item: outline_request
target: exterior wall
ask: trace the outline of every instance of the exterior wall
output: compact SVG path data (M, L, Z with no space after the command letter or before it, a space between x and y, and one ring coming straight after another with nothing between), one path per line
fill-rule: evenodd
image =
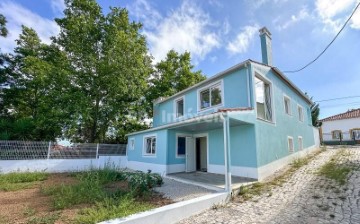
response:
M158 104L154 106L154 110L153 127L156 127L174 122L191 118L201 115L210 114L217 111L217 109L222 108L249 107L251 107L249 92L250 92L248 83L250 71L248 73L249 67L237 70L222 77L218 79L202 85L195 89L190 90L181 96L172 98ZM210 84L214 84L218 82L218 81L222 81L222 88L223 100L222 105L199 111L198 104L198 90L203 88ZM174 101L179 98L184 96L184 117L176 119L175 115L175 108Z
M257 119L255 126L257 155L257 163L259 167L290 155L291 154L288 149L288 136L293 137L294 147L294 152L300 151L299 150L298 136L302 136L303 140L303 149L311 147L315 145L313 130L311 123L311 117L309 105L277 76L267 67L259 65L254 65L254 71L270 81L272 89L272 102L274 122L269 122ZM291 98L291 107L292 115L286 115L284 107L284 94ZM298 112L297 108L298 104L303 107L304 118L303 122L299 121Z
M333 140L331 135L332 131L337 130L341 130L343 135L343 139L344 141L348 141L352 140L350 134L349 134L351 129L353 129L360 128L360 118L354 118L350 119L346 119L330 121L324 121L322 124L323 141L339 141L337 140Z

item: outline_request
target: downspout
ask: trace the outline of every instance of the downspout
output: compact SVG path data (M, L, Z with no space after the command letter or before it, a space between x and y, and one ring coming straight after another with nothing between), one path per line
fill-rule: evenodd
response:
M225 175L225 191L231 196L232 191L231 184L231 171L230 167L231 162L230 155L230 135L229 120L228 113L226 112L220 114L220 117L223 121L224 141L224 155Z

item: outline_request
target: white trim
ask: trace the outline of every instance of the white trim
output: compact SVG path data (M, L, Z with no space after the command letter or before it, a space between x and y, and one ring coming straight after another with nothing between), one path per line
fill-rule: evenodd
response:
M253 84L254 102L254 107L256 115L257 120L259 120L267 123L272 124L276 126L275 106L274 99L274 90L272 81L266 77L260 74L260 72L255 69L257 68L254 68L253 75L254 75ZM272 119L271 121L257 117L257 106L256 95L255 78L257 78L268 84L270 86L271 96L271 105L272 115Z
M129 144L128 149L131 150L135 150L135 138L129 138L128 140ZM133 140L133 146L131 143Z
M298 117L298 121L303 123L304 121L304 107L299 104L297 104L297 111ZM301 108L302 113L301 114L301 118L299 112L299 108Z
M145 157L156 157L157 151L158 146L157 148L158 143L157 138L157 134L155 133L147 135L145 135L143 137L143 143L142 156ZM156 142L155 147L155 153L153 154L146 153L146 144L145 146L146 142L144 141L148 138L155 138Z
M253 167L234 166L231 166L231 172L232 176L236 176L252 178L257 179L258 177L258 169ZM208 169L208 173L223 174L224 174L225 165L224 167L224 165L210 164L209 163Z
M206 137L206 141L207 147L206 146L207 154L207 171L209 168L208 169L209 165L209 140L208 133L198 133L200 134L195 134L193 135L194 141L194 145L195 143L194 147L196 151L196 138ZM195 154L196 156L196 153Z
M181 96L175 99L174 99L173 103L174 101L174 119L180 119L184 117L185 115L185 96L183 96L185 95ZM178 117L177 102L181 100L183 100L183 115Z
M283 94L283 98L284 110L285 114L291 116L293 115L292 110L291 102L291 98L285 94ZM286 105L285 101L288 100L289 104L289 113L286 112Z
M287 140L288 150L289 153L294 153L295 149L294 148L294 140L292 136L287 136ZM289 142L290 138L292 141L292 150L291 150Z
M161 175L165 175L167 171L167 165L163 164L150 163L135 161L128 161L127 164L127 168L134 170L139 170L145 172L146 172L149 170L154 173L158 173Z
M221 107L226 104L225 103L224 90L223 79L222 79L215 81L205 86L198 89L197 90L197 112L203 112L212 109ZM217 105L211 105L211 88L217 85L220 84L221 92L221 103ZM200 94L203 90L207 90L205 89L209 89L209 96L210 96L209 100L210 106L202 109L201 110Z
M186 170L186 164L184 163L182 164L175 164L167 165L167 172L166 172L167 174L174 173L185 172Z
M298 151L299 151L303 150L303 137L302 136L298 136ZM301 148L300 145L300 138L301 140Z
M180 133L176 133L175 146L175 157L178 158L184 158L186 157L186 139L185 141L185 154L183 155L178 155L178 137L185 137L185 140L187 136L188 137L192 137L192 135L190 134Z

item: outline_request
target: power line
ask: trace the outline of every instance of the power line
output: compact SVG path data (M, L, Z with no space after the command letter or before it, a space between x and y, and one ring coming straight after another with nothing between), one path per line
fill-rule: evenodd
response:
M320 54L313 60L307 64L303 67L297 70L288 71L284 71L284 73L295 73L301 71L319 59L326 51L332 44L337 38L346 26L347 24L350 20L358 8L360 4L360 2L359 2L348 19L346 21L342 27L336 35L332 40Z
M315 101L313 102L321 102L332 101L344 99L359 98L360 96L345 96L347 97L334 98L321 100Z

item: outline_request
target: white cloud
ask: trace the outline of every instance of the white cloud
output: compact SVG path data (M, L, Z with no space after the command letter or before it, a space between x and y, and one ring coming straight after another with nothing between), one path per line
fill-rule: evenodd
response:
M355 4L359 2L359 0L340 0L342 1L334 0L317 0L315 4L316 10L317 13L322 22L325 25L324 30L334 32L338 32L339 30L354 8ZM355 29L360 29L360 18L358 11L350 23L350 26Z
M284 23L280 25L277 25L276 28L280 31L286 29L295 24L312 16L309 13L307 8L305 7L304 6L296 15L292 15L291 18ZM274 23L278 23L279 22L279 18L278 17L275 21L274 19Z
M65 0L51 0L51 7L53 11L56 15L63 15L63 12L66 7L64 1Z
M256 35L259 29L259 27L256 23L256 25L250 26L245 26L240 33L237 34L236 38L232 41L228 43L226 48L228 52L232 55L235 54L244 53L247 51L250 44L254 39L255 33Z
M196 62L204 59L206 55L214 49L220 46L220 39L217 33L211 30L215 27L215 24L207 13L206 13L194 3L189 1L182 2L181 6L168 14L166 17L161 16L159 12L152 8L148 3L143 0L138 0L129 9L136 9L133 13L139 12L138 18L143 19L145 25L144 29L144 33L146 36L149 44L150 50L156 61L163 60L169 50L173 49L181 53L187 51L191 52L192 57L196 64ZM149 20L153 21L149 26Z
M9 34L6 38L2 38L0 42L0 47L3 52L12 52L16 44L15 41L19 36L21 32L21 24L35 29L42 41L46 43L50 43L50 37L55 35L59 33L60 29L54 21L42 17L38 15L16 3L7 1L0 2L0 13L4 15L8 21L7 26Z
M360 6L353 16L352 20L351 18L351 22L350 26L354 29L360 29Z

